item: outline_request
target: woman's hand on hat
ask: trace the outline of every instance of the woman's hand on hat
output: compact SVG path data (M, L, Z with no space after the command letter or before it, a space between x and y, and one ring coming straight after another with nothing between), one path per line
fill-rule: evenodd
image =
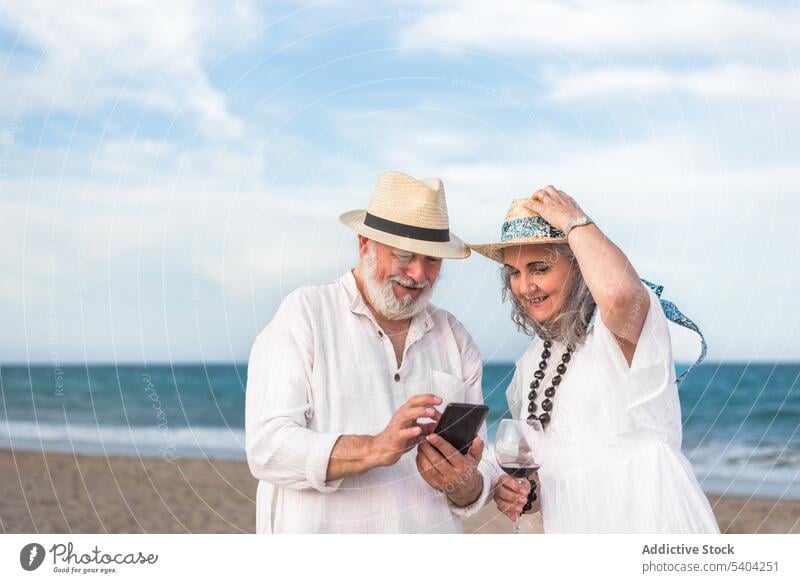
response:
M557 190L554 186L550 185L533 193L531 197L524 205L524 207L536 213L546 220L551 226L562 231L564 230L569 222L585 214L573 198L562 191Z

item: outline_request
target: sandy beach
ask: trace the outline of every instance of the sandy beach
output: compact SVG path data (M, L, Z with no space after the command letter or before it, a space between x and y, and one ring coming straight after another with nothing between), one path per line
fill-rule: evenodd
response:
M3 495L0 499L0 529L6 533L95 533L254 533L256 481L250 476L246 463L239 461L181 459L171 463L162 459L119 456L98 456L0 451L0 481L3 485ZM709 496L722 533L800 533L800 501L783 501ZM465 533L511 533L511 522L490 505L464 522ZM539 515L523 517L523 531L532 533L542 532Z

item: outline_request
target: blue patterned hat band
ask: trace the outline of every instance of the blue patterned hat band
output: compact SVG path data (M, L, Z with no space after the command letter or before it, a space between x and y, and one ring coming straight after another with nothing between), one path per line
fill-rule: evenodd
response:
M659 298L662 308L668 320L688 329L698 334L701 342L701 353L694 363L676 379L676 383L680 383L691 371L703 361L707 353L707 345L704 336L697 325L690 319L683 314L674 303L661 298L664 286L641 279L641 281L654 291Z
M511 246L530 244L567 243L566 235L560 230L554 227L543 218L525 207L530 198L513 199L511 206L504 219L501 229L500 240L491 243L477 244L469 244L471 249L499 263L504 263L503 249Z
M565 234L560 230L554 227L540 216L536 216L520 217L503 223L501 234L501 242L505 243L513 240L534 238L551 239L561 239L566 238Z

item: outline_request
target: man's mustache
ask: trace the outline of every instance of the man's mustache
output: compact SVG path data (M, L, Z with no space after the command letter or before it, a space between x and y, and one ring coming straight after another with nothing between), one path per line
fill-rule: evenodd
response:
M429 279L422 282L417 282L414 280L409 278L405 278L401 276L393 276L389 278L389 281L398 283L408 288L423 289L430 285Z

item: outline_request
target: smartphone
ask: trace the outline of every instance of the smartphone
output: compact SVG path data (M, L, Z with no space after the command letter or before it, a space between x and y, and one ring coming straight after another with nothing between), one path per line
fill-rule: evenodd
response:
M463 455L467 453L472 442L486 418L489 410L489 406L467 403L449 403L433 432L445 439Z

